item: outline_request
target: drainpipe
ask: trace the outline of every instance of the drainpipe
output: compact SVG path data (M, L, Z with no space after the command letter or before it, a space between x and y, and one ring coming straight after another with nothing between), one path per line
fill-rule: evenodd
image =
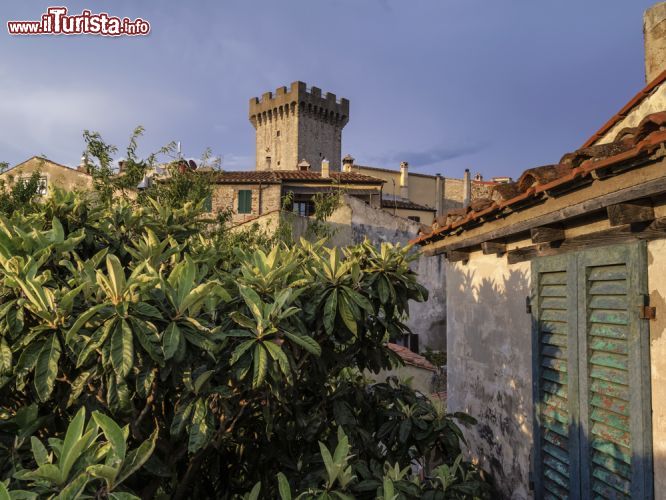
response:
M258 215L262 215L262 199L263 187L261 182L259 183L258 200Z
M469 169L465 169L463 181L463 207L465 208L469 207L471 200L471 180L470 173Z
M442 216L442 199L443 195L442 190L442 177L440 173L436 173L436 200L435 202L436 216Z

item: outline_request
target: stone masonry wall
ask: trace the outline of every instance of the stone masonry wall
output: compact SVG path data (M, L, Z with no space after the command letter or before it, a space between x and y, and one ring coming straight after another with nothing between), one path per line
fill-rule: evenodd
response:
M279 209L281 205L281 192L280 185L275 184L269 185L249 184L219 184L214 186L212 197L212 210L213 214L223 211L231 207L232 211L232 217L231 222L237 224L257 217L262 214ZM251 213L247 214L238 214L238 190L252 190L252 198ZM261 214L259 205L260 201L259 196L261 188Z

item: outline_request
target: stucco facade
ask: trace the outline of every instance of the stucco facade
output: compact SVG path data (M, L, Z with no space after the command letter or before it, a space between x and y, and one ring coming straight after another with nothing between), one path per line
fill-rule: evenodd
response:
M418 173L410 171L408 175L408 200L435 209L437 208L437 176ZM401 172L396 170L358 165L353 165L353 171L379 178L385 181L384 190L385 197L401 198L401 187L400 182ZM442 211L461 207L463 200L463 180L441 176L442 187L441 192Z
M19 179L29 177L35 172L39 172L44 179L47 192L54 187L56 187L66 190L86 190L92 188L92 177L88 174L65 166L44 158L36 157L32 157L0 174L0 178L10 183L15 182Z
M666 499L666 240L658 240L648 243L648 285L650 297L650 303L657 307L657 316L650 324L650 331L649 340L650 344L652 409L652 422L654 482L655 499Z
M525 298L529 295L530 281L530 263L507 265L506 260L478 252L470 256L469 264L446 263L447 355L447 408L449 412L463 411L478 419L478 425L464 430L469 443L469 455L492 474L500 491L505 498L520 499L529 498L530 456L532 437L531 319L525 310Z

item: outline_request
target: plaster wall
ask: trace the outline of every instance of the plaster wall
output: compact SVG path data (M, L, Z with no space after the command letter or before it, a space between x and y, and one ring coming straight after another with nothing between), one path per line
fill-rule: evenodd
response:
M0 178L10 182L14 182L18 179L30 176L33 172L38 171L47 179L47 187L49 190L54 187L58 187L65 190L86 190L92 188L92 177L85 173L57 164L45 159L34 157L0 174Z
M666 499L666 240L654 240L648 243L648 282L651 305L657 308L656 320L650 321L650 339L652 410L652 426L654 470L654 490L656 499Z
M376 209L353 197L345 196L344 202L327 221L336 230L329 244L340 246L363 242L366 237L376 246L384 242L405 244L416 236L419 227L418 223L392 215L382 210ZM419 282L429 291L429 299L424 303L410 302L410 316L407 324L415 334L419 334L419 345L422 351L426 346L436 350L446 350L446 307L444 265L444 257L440 255L432 257L421 254L412 264L412 268L418 275Z
M655 89L652 94L645 98L639 105L634 108L621 120L616 124L601 138L595 144L612 143L618 132L627 127L636 127L644 117L650 114L666 110L666 84L663 83Z
M408 176L409 196L410 201L436 209L436 177L434 176L410 172ZM383 191L385 196L389 198L400 198L400 171L387 169L354 165L353 171L385 180ZM462 180L458 179L442 177L442 190L443 210L458 208L462 206Z
M468 453L492 474L503 497L515 499L531 498L529 487L530 455L532 447L532 404L531 319L525 310L525 297L529 296L530 280L530 262L508 265L506 259L477 252L471 255L468 264L446 262L447 378L448 412L463 411L478 419L478 425L464 431L469 443Z
M366 377L376 382L380 383L385 382L387 378L393 376L397 377L400 381L409 382L409 386L425 394L432 394L433 378L434 373L433 371L406 364L403 366L397 367L390 370L383 370L376 374L369 372L365 373Z
M395 215L402 218L407 219L410 217L417 217L419 218L418 222L430 226L434 222L435 212L397 208L395 210ZM391 208L385 207L384 210L392 214L394 213L394 210Z

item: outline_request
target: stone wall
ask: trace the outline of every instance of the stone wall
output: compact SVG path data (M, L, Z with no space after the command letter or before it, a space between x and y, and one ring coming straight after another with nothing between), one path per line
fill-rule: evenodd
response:
M659 2L650 8L645 12L643 25L645 52L645 64L646 82L648 83L655 79L662 71L666 70L666 2Z
M215 214L219 212L224 211L231 207L232 211L232 216L231 223L238 224L256 218L260 215L277 210L281 209L281 189L279 184L216 184L213 189L212 198L212 213ZM251 213L247 214L238 214L238 192L241 190L252 190L252 198Z
M532 399L531 316L525 312L525 297L529 296L530 282L530 263L507 265L506 260L478 252L471 255L468 264L446 263L447 305L447 391L449 412L462 411L474 416L479 424L463 431L470 445L467 452L492 474L503 497L515 499L530 498L529 484L530 454L532 447Z
M274 94L270 92L264 93L261 99L251 98L249 108L249 118L256 131L256 170L295 170L300 160L305 159L311 166L313 170L319 170L323 158L329 159L331 171L339 171L341 166L341 139L342 131L349 118L349 101L343 98L338 100L336 95L329 92L323 95L321 89L313 86L310 90L304 82L293 82L289 88L279 87ZM270 156L270 164L266 159Z
M443 196L444 200L443 205L443 211L445 214L447 210L461 208L463 204L463 180L461 179L445 178L443 185Z

